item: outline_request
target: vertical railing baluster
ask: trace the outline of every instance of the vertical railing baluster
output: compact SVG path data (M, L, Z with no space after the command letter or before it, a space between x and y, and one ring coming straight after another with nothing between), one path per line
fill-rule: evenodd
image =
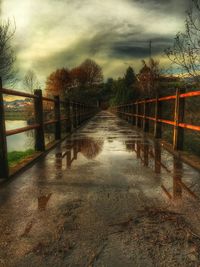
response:
M61 119L60 104L60 97L58 96L54 96L54 110L56 123L55 124L55 140L60 140L61 138Z
M73 115L74 117L73 110L73 102L70 101L70 113L71 127L71 133L73 131L74 127L74 119Z
M135 123L136 127L139 127L139 116L138 118L139 112L139 107L138 100L135 105L136 105L136 112Z
M70 133L71 131L71 113L70 104L70 100L68 99L67 98L65 102L66 116L67 119L66 124L66 133Z
M6 132L5 119L5 113L4 106L3 95L1 91L0 92L0 178L4 179L9 177L9 170L8 161L7 144ZM2 88L2 81L0 77L0 91Z
M155 115L154 130L154 137L157 138L161 138L162 136L162 122L159 122L159 117L161 120L162 116L162 101L159 101L159 98L157 94L156 98L155 107Z
M144 110L143 125L143 130L144 132L148 132L149 130L149 119L147 119L147 116L149 116L149 102L148 104L146 100L144 100Z
M76 115L75 104L76 103L72 102L72 107L71 105L72 111L72 123L73 129L72 129L73 131L76 127Z
M81 104L79 102L78 109L78 123L79 127L81 123L81 117L80 119L81 113Z
M131 121L132 125L135 125L135 116L134 115L135 111L135 107L134 103L132 103L131 108L132 120Z
M132 104L130 104L129 109L129 114L130 112L129 119L129 123L132 124Z
M79 127L79 103L77 103L76 106L77 113L76 120L77 127Z
M76 120L76 128L78 128L78 103L75 104L76 118L75 116Z
M42 90L39 89L34 91L35 98L34 99L34 104L35 122L37 124L39 124L39 126L35 131L35 150L38 151L45 151L45 146L44 129L44 120L43 115L44 117L43 110L43 105L42 94Z
M184 145L184 129L180 127L179 128L179 123L184 121L184 114L185 104L185 100L183 97L181 100L180 95L180 89L177 89L176 92L175 106L174 119L174 123L175 123L174 127L173 136L173 149L176 150L182 150Z

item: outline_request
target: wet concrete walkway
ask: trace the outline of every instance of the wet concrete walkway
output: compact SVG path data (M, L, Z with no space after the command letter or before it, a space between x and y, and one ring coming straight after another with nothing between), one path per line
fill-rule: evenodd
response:
M200 192L200 174L192 168L181 162L156 143L126 123L107 112L101 112L86 125L54 149L42 160L26 171L10 183L0 189L0 266L51 266L94 267L171 266L200 266L200 204L199 200Z

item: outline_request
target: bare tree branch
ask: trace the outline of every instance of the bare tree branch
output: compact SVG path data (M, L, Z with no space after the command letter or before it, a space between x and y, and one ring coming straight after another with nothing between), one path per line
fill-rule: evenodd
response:
M12 84L16 81L16 71L14 68L14 64L16 59L14 51L12 47L11 42L14 36L16 29L15 23L11 24L10 20L6 20L8 21L1 21L0 24L0 76L3 80L4 82Z
M39 89L40 85L39 81L38 80L37 76L33 70L28 70L25 76L24 77L23 84L25 88L25 90L31 92L29 93L33 93L35 89Z
M181 32L177 33L176 37L175 37L173 46L164 51L171 62L179 67L181 71L188 74L195 81L199 84L200 82L200 0L192 0L193 5L190 11L188 11L186 20L185 25L185 32Z

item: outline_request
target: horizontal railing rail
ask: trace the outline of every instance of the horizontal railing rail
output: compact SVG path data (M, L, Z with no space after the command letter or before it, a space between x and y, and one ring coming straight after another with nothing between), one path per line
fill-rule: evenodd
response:
M118 107L123 107L131 105L141 104L148 103L152 103L158 101L163 101L172 100L176 99L177 96L175 95L172 95L168 96L157 98L143 100L139 100L133 103L130 103L117 106ZM180 98L185 98L197 96L200 96L200 91L192 91L194 92L189 92L180 94L179 97ZM179 92L179 89L178 90Z
M57 141L62 139L62 123L65 122L65 133L68 134L80 126L83 122L87 120L94 115L98 111L97 107L93 106L85 105L85 104L68 100L60 100L60 96L56 96L53 98L47 97L42 95L42 90L35 90L33 95L31 94L14 90L2 88L1 78L0 81L0 178L8 178L10 173L9 168L8 158L7 143L7 137L22 133L33 130L35 131L35 151L46 152L44 128L49 125L54 125L55 129L54 134ZM4 100L5 95L10 96L27 98L33 100L33 124L23 127L10 130L7 130L5 122L6 118L5 112L6 112ZM50 111L44 109L44 101L49 102L54 104ZM44 112L49 113L51 112L54 115L53 118L45 120L44 117ZM63 106L64 110L61 111L61 105Z
M182 150L184 145L184 129L188 129L194 131L200 131L200 125L196 125L190 124L184 121L185 117L185 99L200 96L200 91L184 92L183 93L181 89L177 89L175 95L173 95L162 97L158 97L151 99L144 99L132 102L132 103L125 104L113 107L111 110L117 114L118 116L139 127L143 128L144 131L147 132L149 131L149 123L151 120L154 124L154 134L155 138L162 138L162 125L165 124L173 126L173 148L176 150ZM163 110L163 101L169 101L174 100L174 107L173 120L167 119L162 118ZM154 116L150 115L150 107L151 103L155 105L154 110Z

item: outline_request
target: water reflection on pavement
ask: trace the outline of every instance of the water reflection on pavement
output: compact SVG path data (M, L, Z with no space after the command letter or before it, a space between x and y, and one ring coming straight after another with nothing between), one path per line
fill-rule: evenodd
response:
M0 218L0 266L118 266L195 266L199 261L199 242L198 238L199 224L199 215L200 177L199 173L172 155L156 142L152 140L126 123L107 112L101 112L85 126L73 134L51 152L46 157L9 184L1 187L0 198L1 209Z

